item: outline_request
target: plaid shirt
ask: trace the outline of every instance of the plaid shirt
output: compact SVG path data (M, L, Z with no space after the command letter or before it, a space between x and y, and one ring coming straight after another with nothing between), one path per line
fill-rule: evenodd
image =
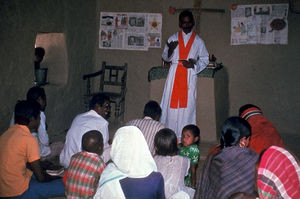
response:
M68 170L66 182L65 187L65 193L67 198L88 198L92 197L96 192L100 176L106 165L103 161L100 156L94 153L86 152L80 152L72 156L70 164Z

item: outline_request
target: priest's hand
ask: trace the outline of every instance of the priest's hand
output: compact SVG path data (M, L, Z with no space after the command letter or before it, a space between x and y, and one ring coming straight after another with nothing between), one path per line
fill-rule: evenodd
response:
M181 61L184 67L189 68L194 68L194 64L196 64L196 60L195 59L191 59L191 58L187 60L178 60Z
M169 56L170 58L173 53L178 44L178 41L173 41L169 43L167 41L167 45L169 49L168 50L168 58Z

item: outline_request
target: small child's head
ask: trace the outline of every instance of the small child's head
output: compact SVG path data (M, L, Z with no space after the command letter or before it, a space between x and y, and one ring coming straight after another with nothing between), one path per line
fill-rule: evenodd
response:
M103 137L101 133L99 131L95 130L92 130L85 133L82 138L82 150L85 151L98 154L99 155L101 155L103 152L103 148L104 146L103 141Z
M200 138L200 130L196 125L190 124L185 126L182 131L181 141L183 146L189 146L193 144L197 144L198 145Z
M177 139L176 135L173 130L166 128L164 128L157 132L154 139L155 154L158 155L167 156L176 155L178 151L177 143Z

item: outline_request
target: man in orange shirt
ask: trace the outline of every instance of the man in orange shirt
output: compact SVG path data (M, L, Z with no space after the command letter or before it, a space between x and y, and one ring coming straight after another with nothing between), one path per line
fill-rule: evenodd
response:
M64 196L64 187L61 179L52 180L50 176L43 172L40 166L40 156L38 142L31 134L31 132L36 131L40 123L40 105L34 101L19 101L15 107L15 125L10 128L0 136L0 197L41 198L45 198L59 196Z

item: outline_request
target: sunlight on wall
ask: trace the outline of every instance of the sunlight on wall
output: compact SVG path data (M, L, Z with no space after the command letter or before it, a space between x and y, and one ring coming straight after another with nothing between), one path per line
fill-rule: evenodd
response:
M45 50L45 55L43 60L40 65L41 68L48 68L47 81L50 85L54 85L61 86L66 85L68 78L68 70L69 66L68 57L65 39L65 35L62 33L38 33L36 37L35 46L36 47L43 47Z

